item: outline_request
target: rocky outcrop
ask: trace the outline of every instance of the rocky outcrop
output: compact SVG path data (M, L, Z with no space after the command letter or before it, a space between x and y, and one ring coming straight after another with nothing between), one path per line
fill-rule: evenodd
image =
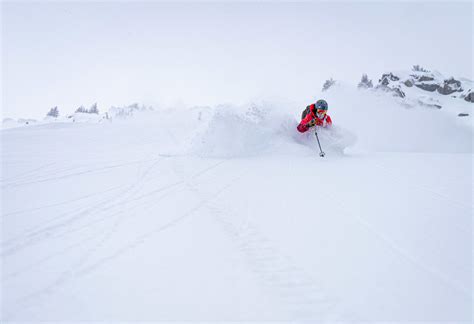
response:
M404 89L409 88L416 87L428 92L436 92L443 95L450 95L456 98L464 99L469 102L474 102L474 96L469 89L467 94L462 85L470 85L471 81L462 79L458 80L452 77L448 78L443 77L439 72L431 72L418 66L416 66L408 73L403 71L396 73L389 72L383 74L375 88L390 92L392 92L395 96L403 98L405 97ZM359 82L359 89L361 86Z
M437 89L439 93L444 95L448 95L455 92L462 92L463 90L460 81L453 79L455 78L449 78L451 79L444 80L444 81L443 85L440 85Z
M434 78L432 77L427 76L423 75L421 77L420 75L418 79L416 79L420 82L429 81L434 81Z
M404 84L404 85L408 87L411 87L415 84L410 80L409 79L405 81Z
M433 92L437 90L439 86L437 84L421 83L415 83L415 86L421 89L426 91Z
M437 109L441 109L442 107L439 103L435 102L431 102L424 100L418 99L418 104L422 106Z
M433 92L437 90L439 85L435 82L435 78L432 76L426 75L426 73L423 74L411 74L410 77L412 79L408 79L404 82L410 82L417 87L421 89L426 91Z
M374 89L382 90L386 92L392 93L393 96L403 98L405 97L405 93L403 92L399 86L395 86L389 87L388 85L380 84Z
M380 84L384 85L388 85L390 82L391 81L399 81L400 79L400 78L391 73L387 73L389 74L383 74L381 79L379 81Z
M376 87L376 89L379 89L387 92L391 92L394 96L398 97L403 98L405 97L405 93L401 90L401 88L399 84L397 84L400 79L400 78L392 73L388 73L382 75L381 79L379 79L379 83Z
M392 88L393 93L394 91L395 96L397 96L403 98L405 97L405 93L398 87L394 87L396 88Z
M465 101L469 102L474 103L474 92L470 91L469 91L467 95L464 98Z

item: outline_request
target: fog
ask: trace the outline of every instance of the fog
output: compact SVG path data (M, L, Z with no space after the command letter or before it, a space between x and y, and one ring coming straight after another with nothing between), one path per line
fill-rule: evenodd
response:
M239 104L258 98L282 98L302 103L314 100L320 93L322 83L330 77L356 83L364 71L376 81L382 72L398 69L408 69L415 63L448 75L472 78L472 2L350 2L280 3L274 2L216 3L112 2L98 3L2 2L2 80L3 86L2 117L43 117L52 106L58 106L61 114L72 112L81 105L89 106L97 102L100 109L136 102L169 106L192 105Z

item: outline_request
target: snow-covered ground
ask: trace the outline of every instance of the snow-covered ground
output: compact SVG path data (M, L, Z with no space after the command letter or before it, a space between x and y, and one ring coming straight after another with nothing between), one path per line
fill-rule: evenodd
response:
M145 111L128 118L79 123L59 121L2 130L2 239L2 319L13 321L199 321L234 320L445 321L472 321L472 116L460 118L446 110L470 110L472 104L451 97L441 110L422 107L403 108L389 95L339 86L325 93L335 127L319 132L326 158L319 158L314 133L298 134L295 128L303 106L261 102L239 107L227 106Z

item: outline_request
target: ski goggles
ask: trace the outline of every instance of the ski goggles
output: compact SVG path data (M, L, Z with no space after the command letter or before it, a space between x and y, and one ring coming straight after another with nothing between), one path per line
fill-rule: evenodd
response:
M326 115L326 110L318 109L316 112L317 117L321 119Z

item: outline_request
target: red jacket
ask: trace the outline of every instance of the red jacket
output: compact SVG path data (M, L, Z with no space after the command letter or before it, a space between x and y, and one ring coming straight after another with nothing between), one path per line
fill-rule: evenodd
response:
M311 105L311 108L309 113L302 119L300 123L297 127L297 130L302 133L306 132L310 127L316 126L320 126L324 127L332 125L332 121L329 115L326 114L322 119L318 118L313 112L313 105Z

